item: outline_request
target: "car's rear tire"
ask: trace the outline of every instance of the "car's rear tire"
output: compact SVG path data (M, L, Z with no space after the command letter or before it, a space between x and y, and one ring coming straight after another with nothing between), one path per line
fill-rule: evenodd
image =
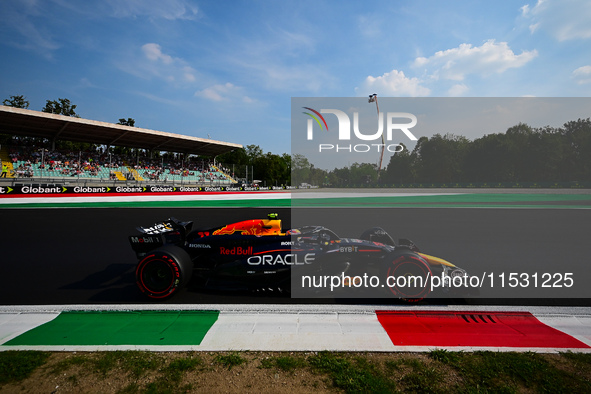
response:
M151 252L138 263L136 270L136 282L141 291L147 296L153 299L164 299L170 297L178 292L189 280L192 274L193 264L187 252L183 249L174 245L167 245L152 252Z
M407 251L402 252L396 252L387 257L383 270L383 274L390 294L407 302L417 302L427 297L431 290L430 282L432 275L432 271L428 263L419 255L413 252Z

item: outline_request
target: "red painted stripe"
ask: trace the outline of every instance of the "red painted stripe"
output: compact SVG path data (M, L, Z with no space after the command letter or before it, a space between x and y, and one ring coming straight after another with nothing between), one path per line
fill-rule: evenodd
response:
M461 312L439 311L376 311L378 319L395 346L432 346L451 347L455 346L498 347L549 348L590 348L589 346L571 336L544 324L528 312Z

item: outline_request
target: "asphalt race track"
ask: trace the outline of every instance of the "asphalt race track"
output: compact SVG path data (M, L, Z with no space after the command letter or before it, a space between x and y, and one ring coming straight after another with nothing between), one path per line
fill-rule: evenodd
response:
M544 262L546 269L563 270L566 264L588 264L591 253L589 238L591 223L591 210L466 208L461 209L435 208L299 208L292 211L287 208L94 208L72 209L1 209L2 235L0 239L0 305L120 304L151 303L136 288L134 274L136 258L128 243L127 236L135 234L135 226L149 225L172 216L184 220L193 220L196 227L204 227L253 218L264 218L268 212L278 212L286 229L295 224L324 225L344 237L357 237L367 228L381 226L395 238L410 238L426 253L445 258L470 271L485 269L496 272L522 271ZM165 302L179 304L254 304L279 303L302 304L337 303L400 303L396 300L292 299L284 296L244 293L226 293L206 291L190 286L180 294ZM540 299L492 298L469 301L476 304L569 305L591 305L591 297L561 298L548 291L548 297ZM466 303L463 299L430 300L430 303ZM551 289L562 296L564 289ZM588 276L576 281L588 280Z

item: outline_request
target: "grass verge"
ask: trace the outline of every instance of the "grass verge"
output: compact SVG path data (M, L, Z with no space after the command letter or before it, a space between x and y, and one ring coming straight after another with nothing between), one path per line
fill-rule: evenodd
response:
M28 393L53 392L175 393L180 392L242 392L255 390L259 392L360 392L369 393L422 392L428 393L463 392L591 392L591 353L569 353L553 354L498 352L477 352L469 353L434 350L428 353L345 353L323 352L191 352L167 353L128 351L77 353L14 351L0 352L0 391Z

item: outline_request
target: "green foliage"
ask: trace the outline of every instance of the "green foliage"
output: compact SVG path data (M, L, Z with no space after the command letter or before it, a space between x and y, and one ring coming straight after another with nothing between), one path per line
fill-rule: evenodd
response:
M6 106L18 108L27 109L28 108L30 103L29 102L23 95L20 95L16 96L10 96L10 98L3 101L3 105Z
M18 382L26 379L38 367L45 363L50 355L48 352L30 351L8 351L4 352L0 352L0 384Z
M248 164L250 164L245 148L234 149L233 151L218 155L216 160L221 163L229 163L239 168Z
M522 123L508 129L506 133L490 134L471 141L464 137L451 134L436 134L431 137L420 137L411 153L407 148L391 156L388 163L380 174L380 180L376 179L377 168L373 165L356 163L349 167L339 168L329 171L315 169L303 155L294 154L293 174L298 183L305 182L320 186L324 184L336 187L367 186L401 184L433 184L523 182L552 182L591 181L591 120L587 118L565 123L561 128L534 128Z
M358 358L353 361L343 356L329 352L321 352L316 355L309 357L308 361L311 367L318 372L328 374L334 386L347 392L356 392L387 393L395 391L396 388L395 383L387 379L376 367L363 358Z
M233 367L238 366L248 361L237 353L232 353L226 355L222 354L215 356L214 362L228 368L228 370L232 369Z
M118 124L123 125L134 127L135 125L135 121L133 118L129 118L125 119L126 118L120 118L118 122Z
M561 369L556 368L539 354L533 353L494 352L483 351L471 354L465 353L458 353L453 356L440 352L431 352L429 356L453 368L463 377L463 391L506 392L517 392L521 386L533 392L589 392L591 388L591 382Z
M63 98L58 98L58 100L46 100L46 104L42 111L43 112L62 115L67 116L78 117L80 116L76 114L75 110L77 106L72 104L69 99Z
M578 366L582 367L587 368L591 367L591 353L575 353L568 351L570 352L561 353L562 356L569 360L573 362Z
M371 354L321 352L312 354L296 353L292 354L278 353L261 360L260 367L263 376L283 372L297 372L297 380L301 370L313 373L320 379L326 381L338 390L349 393L355 392L372 393L412 392L420 393L475 392L513 393L518 392L591 392L591 353L574 353L548 354L480 351L474 352L454 352L438 349L427 353L417 354L393 353L375 357ZM72 353L58 361L48 361L50 353L33 351L0 351L0 385L23 382L37 368L42 367L40 373L48 379L63 379L75 386L84 379L94 379L98 382L111 381L113 373L119 376L121 372L127 373L128 377L119 393L167 393L190 392L196 388L183 380L194 381L200 373L231 374L235 372L214 371L210 363L221 365L229 370L257 358L257 354L236 352L215 354L186 353L171 357L166 357L157 352L124 351L81 353ZM74 373L64 373L75 366ZM209 388L198 386L203 391Z
M451 364L458 361L458 353L456 352L452 352L445 349L436 349L429 352L429 357L433 359L434 360L447 364Z
M173 382L179 383L186 372L193 370L198 366L202 364L202 360L198 357L194 357L190 356L190 357L176 359L170 362L168 366L164 370L164 377Z
M61 373L76 365L86 365L95 372L105 376L116 367L118 367L132 374L133 377L138 378L148 370L154 370L158 368L162 361L160 357L154 353L135 351L114 351L110 352L104 352L92 357L87 357L80 355L69 357L53 365L51 371L54 375Z
M279 155L273 154L269 152L265 154L259 146L255 145L249 145L245 148L237 149L231 152L216 156L216 161L233 170L235 174L235 178L246 178L248 175L248 182L255 180L262 181L262 185L271 186L276 186L290 184L291 174L291 156L287 154Z

